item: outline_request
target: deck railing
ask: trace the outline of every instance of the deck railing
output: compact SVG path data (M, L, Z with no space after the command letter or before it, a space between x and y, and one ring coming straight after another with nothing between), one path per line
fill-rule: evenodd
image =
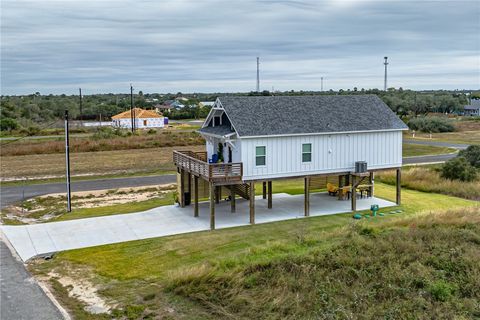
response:
M206 180L213 182L220 183L237 182L242 180L243 172L243 167L242 163L207 163L207 156L206 152L180 151L173 151L173 161L176 166L189 172L202 177Z

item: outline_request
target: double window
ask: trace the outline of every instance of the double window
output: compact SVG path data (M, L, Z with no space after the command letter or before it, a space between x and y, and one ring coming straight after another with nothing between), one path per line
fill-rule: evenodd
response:
M302 162L311 162L312 156L312 147L311 143L304 143L306 144L302 144Z
M256 166L262 166L266 165L266 147L264 146L256 146L256 156L255 160Z

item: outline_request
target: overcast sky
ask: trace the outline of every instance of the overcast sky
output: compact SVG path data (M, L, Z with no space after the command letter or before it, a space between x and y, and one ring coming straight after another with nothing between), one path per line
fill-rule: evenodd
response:
M79 86L87 93L128 92L130 81L136 90L147 92L233 92L254 90L256 81L256 55L261 59L261 90L320 90L320 77L325 77L324 89L354 88L383 88L383 56L389 56L389 86L416 89L480 89L480 1L364 1L360 0L300 1L249 0L95 1L41 1L1 0L1 94L52 93L77 93Z

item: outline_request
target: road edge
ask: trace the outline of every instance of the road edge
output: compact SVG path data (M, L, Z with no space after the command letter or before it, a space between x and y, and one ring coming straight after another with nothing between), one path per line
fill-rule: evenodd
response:
M9 240L6 236L3 231L0 230L0 239L6 246L15 260L23 265L26 271L48 298L58 310L62 316L64 320L72 320L72 318L65 308L60 304L51 291L44 283L40 281L34 276L30 272L12 245Z

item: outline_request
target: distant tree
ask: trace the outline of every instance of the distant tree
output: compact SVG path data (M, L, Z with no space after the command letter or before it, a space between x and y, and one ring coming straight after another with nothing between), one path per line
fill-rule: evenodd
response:
M473 181L476 177L476 169L470 164L466 158L462 157L457 157L448 161L442 166L441 173L441 177L451 180L459 180L467 182Z
M467 149L460 151L459 156L463 157L473 166L477 168L480 168L480 145L470 145Z
M18 128L19 127L17 122L14 119L10 118L4 118L0 119L0 130L3 131L10 131Z

